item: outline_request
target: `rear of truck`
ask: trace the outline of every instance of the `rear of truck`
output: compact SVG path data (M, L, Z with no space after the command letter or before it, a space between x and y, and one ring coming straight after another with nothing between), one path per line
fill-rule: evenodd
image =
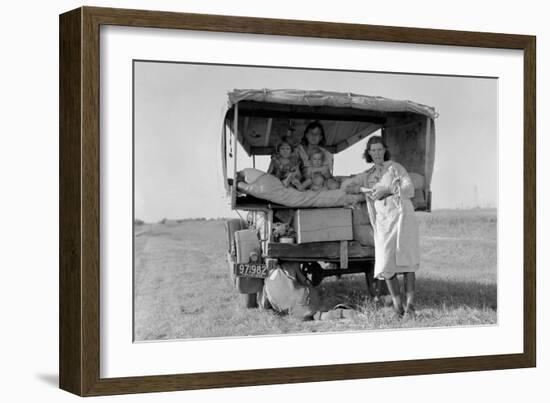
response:
M247 219L230 219L226 225L228 245L227 253L230 273L237 289L244 296L247 306L256 306L256 294L262 290L264 280L279 263L297 262L315 286L326 276L359 273L366 273L368 290L372 291L372 276L374 264L374 250L371 227L362 208L349 209L345 203L318 206L316 196L312 202L306 194L294 195L307 204L286 203L294 199L283 193L293 191L280 188L265 194L252 192L250 187L240 185L239 170L237 166L237 144L250 158L254 168L257 156L268 156L272 154L278 141L285 138L295 145L300 143L306 125L313 120L319 120L324 127L326 142L323 147L334 155L375 134L382 136L392 153L392 158L406 168L415 184L415 194L412 201L417 211L431 211L431 182L435 152L435 133L434 120L438 115L432 107L408 101L344 93L318 91L261 89L257 90L235 90L229 93L229 102L222 129L222 165L225 185L233 210L248 213ZM259 186L259 190L265 190L265 186Z

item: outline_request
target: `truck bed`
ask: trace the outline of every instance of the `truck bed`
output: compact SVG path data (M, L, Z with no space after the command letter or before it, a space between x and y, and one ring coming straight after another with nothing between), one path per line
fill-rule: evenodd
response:
M321 242L301 244L294 244L271 242L267 242L267 255L271 258L306 261L329 260L340 260L341 256L341 242L333 241L335 242ZM361 245L358 241L349 241L347 244L347 252L349 261L358 260L367 260L374 259L374 247Z

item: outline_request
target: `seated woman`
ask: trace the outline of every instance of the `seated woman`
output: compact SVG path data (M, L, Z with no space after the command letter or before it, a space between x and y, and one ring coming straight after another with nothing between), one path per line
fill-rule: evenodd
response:
M326 140L323 126L319 121L313 121L308 124L305 129L301 144L296 147L296 153L302 161L303 168L301 173L305 174L305 170L312 165L312 158L314 151L320 150L323 154L322 165L325 166L329 173L332 174L333 168L333 157L331 153L322 147L326 142Z
M405 168L399 164L390 160L389 152L382 138L378 136L372 136L368 141L364 156L368 163L375 163L371 168L351 179L345 189L347 193L364 193L366 200L366 204L370 220L374 233L375 257L375 266L374 273L376 278L385 280L391 295L395 312L400 318L404 315L415 317L414 303L415 293L415 273L419 267L419 231L413 206L410 199L414 196L414 186ZM406 297L406 304L404 309L400 294L400 286L396 274L404 274L404 286Z
M300 180L301 178L301 171L302 163L299 157L297 157L290 142L284 139L276 145L276 153L271 157L271 161L267 173L271 174L280 179L284 187L292 185L299 190L303 190L304 188Z

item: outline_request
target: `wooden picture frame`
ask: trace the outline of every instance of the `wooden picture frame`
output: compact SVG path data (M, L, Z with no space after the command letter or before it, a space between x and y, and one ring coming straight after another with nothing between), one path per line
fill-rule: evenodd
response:
M60 296L60 388L81 396L102 395L320 381L532 367L536 365L536 145L535 139L536 105L536 42L533 36L319 22L101 8L83 7L60 15ZM523 326L523 353L497 355L317 366L115 378L100 378L100 283L99 270L100 224L99 119L100 29L102 25L141 27L325 38L522 50L524 63L524 148L523 153L524 165Z

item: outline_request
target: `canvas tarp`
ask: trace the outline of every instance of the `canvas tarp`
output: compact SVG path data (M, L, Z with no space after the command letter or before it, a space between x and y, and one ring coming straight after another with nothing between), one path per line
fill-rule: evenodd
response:
M236 89L228 93L228 110L238 103L238 141L249 155L268 155L272 153L275 145L284 138L295 145L301 143L306 125L313 120L319 120L324 127L325 137L324 147L330 152L334 154L344 150L391 123L398 126L433 119L437 114L432 107L406 100L394 100L382 97L324 91ZM229 112L226 117L230 130L234 131L233 113Z
M434 108L408 100L397 100L376 96L369 96L351 93L347 93L313 90L279 89L274 90L266 89L235 89L228 93L229 106L244 100L259 102L265 102L296 105L319 106L346 107L357 109L381 112L409 112L423 115L432 118L436 118L437 114Z

